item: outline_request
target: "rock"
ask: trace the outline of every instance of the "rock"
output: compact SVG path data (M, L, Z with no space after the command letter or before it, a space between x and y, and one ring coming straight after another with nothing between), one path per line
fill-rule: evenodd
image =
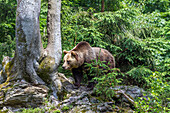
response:
M92 97L93 91L87 91L85 86L81 86L79 89L74 89L71 84L67 83L64 86L67 91L68 95L69 95L68 99L64 100L65 101L60 102L60 109L61 109L65 106L73 106L66 112L70 113L77 112L86 112L84 113L92 112L90 113L96 112L100 112L104 113L109 112L117 112L124 111L133 112L133 110L131 108L132 104L133 106L134 100L132 99L139 97L140 95L141 97L144 92L144 90L143 89L136 86L116 86L116 87L112 89L116 91L114 92L118 94L117 98L121 99L122 100L118 102L114 101L109 102L105 102L101 100L99 100L100 98L93 96ZM114 105L115 107L115 108L113 107ZM132 98L131 96L132 94ZM129 101L130 100L132 101Z
M6 110L8 109L14 112L19 110L18 108L26 107L27 108L31 106L31 107L36 108L34 107L39 107L43 109L49 109L50 111L51 107L49 106L53 106L53 108L58 109L63 112L74 113L94 113L98 113L103 112L101 113L114 112L120 112L124 110L124 111L133 112L131 108L132 105L130 104L128 99L124 95L131 97L132 98L136 98L143 95L144 90L136 86L117 86L111 89L115 90L116 96L123 103L118 102L115 100L113 100L109 102L105 102L100 99L100 97L95 97L93 91L94 90L87 90L87 87L83 85L79 87L81 88L75 89L73 84L75 79L71 78L66 78L63 74L57 73L55 73L52 77L52 83L55 83L51 86L49 86L53 91L50 96L48 93L50 89L43 85L35 86L23 80L19 80L15 82L10 82L3 86L1 91L0 89L0 97L4 97L0 99L0 108L4 108ZM45 100L46 104L42 104ZM47 94L49 98L47 100Z
M49 101L52 105L57 106L59 103L58 99L56 99L52 94L49 98Z
M145 91L141 88L140 88L137 86L117 86L113 89L119 91L120 91L120 90L130 97L130 98L134 100L135 99L138 97L144 96L143 95L143 94ZM129 100L126 100L128 99L123 96L122 100L126 102L129 102ZM116 93L115 97L118 98L120 98L121 94L117 93Z
M13 87L12 85L8 87L5 88L7 88L7 92L6 92L2 101L0 101L0 107L5 106L10 106L18 108L19 107L36 107L40 106L43 102L44 98L46 98L48 94L49 89L45 86L34 86L29 83L25 82L20 82L22 81L18 82L17 82L13 84Z
M94 97L91 97L90 100L91 103L94 104L100 103L100 101Z
M76 105L91 105L91 103L90 103L88 98L86 97L82 99L77 101L75 104Z
M102 112L106 112L107 110L106 106L100 105L98 105L97 108L98 111Z
M96 113L96 112L90 109L89 110L89 106L77 106L73 108L69 111L67 112L70 113Z

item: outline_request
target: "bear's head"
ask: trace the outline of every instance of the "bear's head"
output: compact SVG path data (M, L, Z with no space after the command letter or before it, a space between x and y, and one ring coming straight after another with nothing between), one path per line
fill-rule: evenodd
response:
M63 69L67 69L70 70L74 68L78 68L79 67L78 58L78 54L74 51L66 51L64 50L63 52L65 56L64 57L64 64L62 66Z

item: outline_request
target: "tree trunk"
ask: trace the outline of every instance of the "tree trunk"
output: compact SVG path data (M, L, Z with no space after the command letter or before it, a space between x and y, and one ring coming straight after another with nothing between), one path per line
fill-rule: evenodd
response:
M105 4L104 5L104 0L102 0L101 3L101 12L104 12Z
M16 26L16 53L17 71L20 78L24 78L27 81L32 82L35 84L44 84L52 80L53 82L53 77L61 60L62 55L61 42L60 20L61 0L49 0L48 3L47 27L48 39L48 44L46 49L44 51L41 41L40 31L39 24L39 20L40 8L41 0L18 0Z
M16 16L17 14L16 21L16 56L17 68L18 76L25 78L26 81L30 81L34 83L35 84L45 84L42 79L38 76L36 72L36 68L38 68L38 60L39 60L42 47L40 37L39 21L39 17L41 4L41 0L17 0L17 9Z
M47 47L44 51L42 55L41 54L39 69L38 68L38 73L42 79L43 77L45 82L51 81L55 81L54 79L55 73L56 75L57 67L58 67L61 60L62 55L61 38L60 21L60 16L61 4L61 0L49 0L48 3L48 7L47 24L47 29L48 43ZM51 78L48 78L49 77Z
M48 3L48 7L47 24L47 28L48 44L46 50L48 54L48 56L50 56L54 58L55 58L55 65L54 69L55 71L58 66L60 62L62 54L61 42L61 38L60 21L60 16L61 4L61 0L49 0Z
M61 81L56 73L58 67L61 59L62 54L61 45L60 17L61 1L59 0L49 0L48 23L48 44L46 49L43 48L41 41L40 31L39 24L39 18L40 12L41 0L17 0L16 23L16 50L14 58L5 57L2 63L3 65L3 69L0 73L0 90L0 103L0 107L5 105L9 106L14 105L23 105L23 103L27 103L27 105L34 106L41 104L43 100L47 95L49 91L49 87L53 91L53 95L58 99L58 95L56 95L61 93L63 88ZM22 98L22 99L18 101L18 98ZM8 91L5 89L9 89ZM44 86L47 85L48 87Z
M61 85L61 81L56 79L56 75L57 67L58 67L62 57L61 37L60 22L60 16L61 4L61 0L48 0L48 7L47 24L47 28L48 44L46 50L45 48L45 53L47 53L46 61L45 65L46 64L50 65L46 67L50 67L50 71L47 71L51 73L47 74L50 76L50 81L52 81L51 89L53 90L53 94L56 98L58 96L55 94L59 93L58 94L62 92Z

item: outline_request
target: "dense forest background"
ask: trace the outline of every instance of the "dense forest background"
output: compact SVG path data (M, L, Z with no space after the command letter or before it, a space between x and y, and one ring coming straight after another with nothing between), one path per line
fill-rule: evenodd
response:
M130 80L133 85L137 85L146 89L152 96L149 101L141 100L136 102L138 110L153 111L158 111L167 110L170 105L170 88L169 86L170 74L170 13L169 0L62 0L61 21L61 26L62 46L63 50L68 50L72 49L75 45L81 41L85 41L89 42L91 46L95 46L104 48L108 50L115 56L116 62L116 66L121 72L124 79ZM0 20L0 62L2 62L3 56L8 56L13 57L15 49L15 28L16 10L17 4L16 0L0 0L0 13L1 11ZM47 33L46 29L47 25L47 6L48 8L47 0L41 0L40 28L44 49L47 44ZM64 73L68 76L70 76L70 73L64 70L60 66L57 71ZM104 12L101 10L104 6ZM63 63L61 60L61 64Z

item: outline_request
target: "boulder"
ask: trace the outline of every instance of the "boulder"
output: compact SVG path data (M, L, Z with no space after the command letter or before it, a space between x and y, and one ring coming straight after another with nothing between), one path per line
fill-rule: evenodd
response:
M47 89L47 87L43 85L39 86L34 86L27 82L22 80L23 81L18 81L13 84L12 83L8 85L7 85L0 90L0 93L3 97L4 98L0 100L0 107L5 106L10 106L14 108L26 107L30 107L30 106L34 108L34 107L38 107L39 106L43 103L43 99L47 97L49 89L48 87ZM4 94L6 95L3 95Z

